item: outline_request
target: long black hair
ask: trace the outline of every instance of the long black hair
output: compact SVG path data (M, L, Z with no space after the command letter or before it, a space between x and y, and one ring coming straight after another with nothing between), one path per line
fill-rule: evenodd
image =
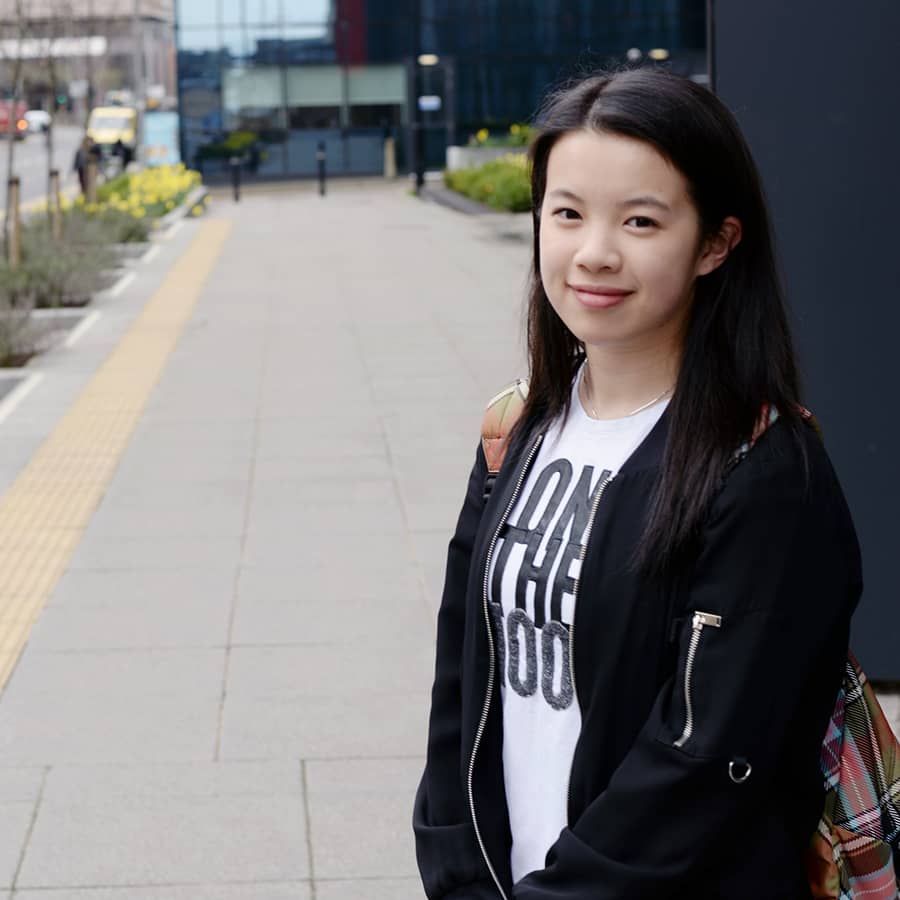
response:
M734 117L709 89L661 69L645 68L590 76L551 95L538 116L539 131L530 148L533 221L533 263L527 318L530 388L522 420L543 427L568 410L572 380L585 353L582 344L563 323L548 300L541 280L539 234L549 154L561 135L584 129L625 136L649 143L684 175L700 221L701 239L715 235L727 216L736 216L742 224L742 238L719 267L696 281L675 392L668 408L669 430L662 468L635 563L649 575L669 572L692 546L702 520L736 449L749 438L764 404L772 404L795 434L802 428L797 368L774 248L770 221L758 171Z

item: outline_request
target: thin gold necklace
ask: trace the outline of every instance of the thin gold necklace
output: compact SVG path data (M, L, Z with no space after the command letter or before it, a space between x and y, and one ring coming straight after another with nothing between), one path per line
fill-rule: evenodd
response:
M600 419L593 405L589 384L587 380L588 366L586 361L582 371L581 383L582 382L583 393L591 416L595 419ZM660 394L631 412L622 417L631 417L648 408L656 403L668 394L672 392L675 386L671 386Z

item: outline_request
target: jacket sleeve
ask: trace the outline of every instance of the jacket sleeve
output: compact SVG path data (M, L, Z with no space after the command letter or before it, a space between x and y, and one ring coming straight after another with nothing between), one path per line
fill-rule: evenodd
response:
M516 900L675 898L696 871L758 820L776 776L776 767L802 699L814 696L816 709L825 709L821 737L838 691L848 642L850 616L862 589L858 547L844 498L823 448L814 437L808 442L809 482L789 429L774 428L731 474L711 507L689 584L676 673L663 685L644 727L605 789L561 835L548 854L547 866L526 876L513 888ZM720 615L720 626L694 630L693 611ZM738 779L745 774L744 759L752 767L746 781L738 784L729 774L729 762ZM811 673L820 672L826 659L828 678L814 681Z
M461 737L461 664L465 623L465 601L474 541L484 505L483 494L487 468L480 444L454 535L449 544L445 578L438 619L435 674L432 692L426 764L416 795L413 816L417 861L427 897L431 900L496 900L497 892L478 845L462 780Z

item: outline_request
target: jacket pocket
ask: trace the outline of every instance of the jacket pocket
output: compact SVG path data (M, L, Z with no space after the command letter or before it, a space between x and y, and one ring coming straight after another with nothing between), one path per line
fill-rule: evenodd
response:
M687 653L682 685L685 714L684 728L681 734L674 742L674 747L681 748L690 740L693 733L695 724L694 689L694 671L698 655L701 651L701 644L705 641L704 632L711 628L719 629L722 625L722 617L716 614L702 611L695 611L692 616L691 623L691 635Z

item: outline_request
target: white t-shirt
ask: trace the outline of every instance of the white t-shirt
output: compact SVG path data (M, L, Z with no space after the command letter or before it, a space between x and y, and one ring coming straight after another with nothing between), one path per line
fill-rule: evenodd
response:
M569 626L573 620L575 583L580 571L582 544L595 494L602 481L612 478L652 429L668 404L666 399L635 415L613 420L595 420L587 415L578 395L579 372L573 384L570 412L565 421L557 421L548 431L494 549L489 577L489 598L496 639L503 712L503 768L513 842L511 856L513 881L545 865L545 854L567 824L568 784L575 746L581 727L581 714L573 692L569 655ZM579 602L598 602L601 598L580 596Z

